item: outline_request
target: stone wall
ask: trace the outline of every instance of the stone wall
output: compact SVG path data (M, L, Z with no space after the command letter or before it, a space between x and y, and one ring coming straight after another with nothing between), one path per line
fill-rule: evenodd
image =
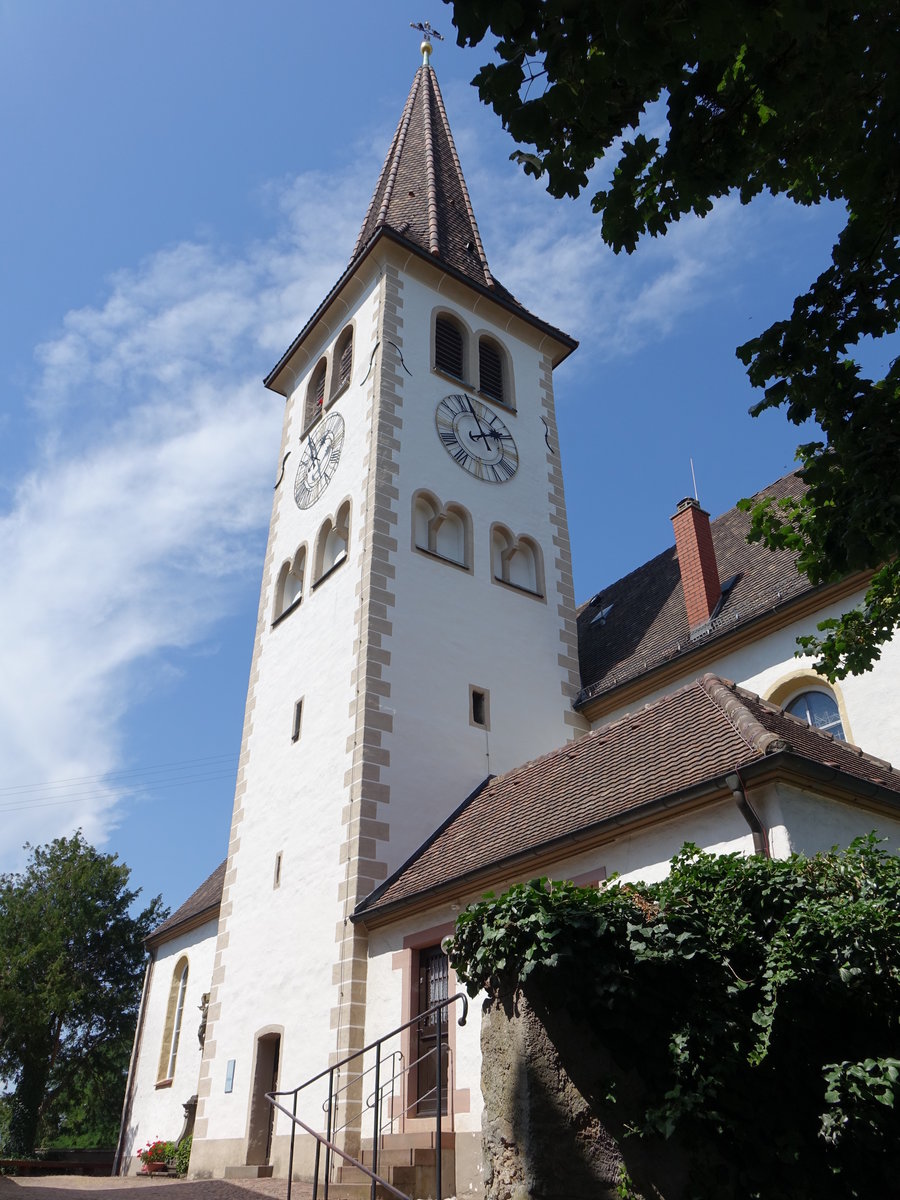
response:
M482 1022L482 1086L484 1105L485 1200L681 1200L687 1163L680 1148L666 1141L623 1137L627 1113L641 1094L640 1082L622 1073L588 1027L577 1025L565 1011L550 1011L537 995L518 992L486 1000ZM611 1089L616 1094L615 1106L608 1101Z

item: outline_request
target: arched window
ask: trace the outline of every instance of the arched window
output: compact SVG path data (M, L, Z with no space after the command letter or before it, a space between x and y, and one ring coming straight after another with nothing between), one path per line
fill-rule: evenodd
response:
M416 494L413 503L413 543L416 548L470 570L471 558L471 518L465 507L451 502L444 507L434 494L422 491Z
M839 685L826 684L819 675L808 668L802 668L789 672L768 689L764 695L765 699L811 725L849 743L853 740L843 697Z
M334 358L335 364L334 376L332 388L332 398L335 397L349 385L351 379L353 362L353 331L352 326L348 326L342 333L336 345Z
M297 551L292 562L288 561L282 565L277 582L273 617L274 621L302 599L306 562L306 547L302 546Z
M537 572L534 549L529 539L520 539L508 558L507 567L508 577L507 581L516 586L532 591L538 591L538 585Z
M543 598L544 588L542 554L539 544L532 538L524 535L517 537L505 526L494 525L491 532L491 556L492 576L495 582L506 584L520 590Z
M188 977L188 958L182 958L176 964L171 984L159 1064L159 1081L167 1081L173 1079L176 1065L185 1001Z
M442 315L435 319L435 368L460 380L464 379L465 341L463 330L459 322L448 316Z
M482 337L479 341L479 390L485 395L498 402L507 403L507 394L504 385L504 362L502 354L496 343L489 339Z
M440 511L440 505L435 498L425 493L418 493L414 500L414 544L419 549L433 552L432 539L432 525Z
M347 557L349 540L350 502L346 501L341 506L334 521L327 519L320 528L316 545L316 583Z
M307 389L304 413L303 427L305 431L317 418L321 412L324 400L327 369L327 360L323 357L317 365L310 379Z
M441 557L461 565L466 565L466 547L465 526L463 517L452 505L445 510L435 528L435 552Z
M844 740L844 732L838 705L834 696L824 690L817 689L801 692L784 707L787 712L805 721L814 728L829 733L838 738Z

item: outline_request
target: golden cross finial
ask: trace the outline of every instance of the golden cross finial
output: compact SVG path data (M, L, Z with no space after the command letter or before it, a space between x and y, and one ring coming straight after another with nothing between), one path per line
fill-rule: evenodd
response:
M439 40L444 40L442 35L427 22L410 23L410 27L423 33L423 40L420 47L423 57L423 65L428 67L430 56L433 49L431 38L435 38Z

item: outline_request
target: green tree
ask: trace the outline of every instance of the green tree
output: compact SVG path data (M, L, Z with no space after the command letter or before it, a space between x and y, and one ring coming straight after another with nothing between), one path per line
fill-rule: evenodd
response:
M143 939L165 915L159 896L135 916L131 913L139 893L128 888L129 870L113 855L101 854L85 842L80 831L70 838L60 838L42 847L32 847L24 872L0 876L0 1073L12 1086L5 1153L18 1156L32 1155L43 1118L54 1128L67 1108L88 1126L109 1123L109 1114L120 1102L140 993L144 952ZM118 1083L118 1092L110 1096L107 1090Z
M640 1136L674 1137L689 1153L695 1170L685 1195L694 1200L863 1200L896 1192L900 1135L900 858L882 851L873 835L840 852L777 861L737 855L715 857L688 846L673 860L669 876L654 885L612 883L598 890L536 880L470 906L458 919L449 959L472 996L481 988L501 997L520 987L549 1011L567 1011L609 1051L625 1080L638 1076L645 1088L635 1103L606 1096L605 1122Z
M799 550L799 567L815 585L862 569L875 571L862 610L818 626L824 636L801 639L804 649L818 655L817 668L832 679L870 669L900 618L900 490L896 485L900 446L900 360L895 359L882 379L866 379L848 351L865 339L893 335L900 321L900 10L896 0L784 0L779 5L751 0L616 0L444 0L452 4L459 45L476 45L491 31L500 61L483 66L473 81L521 148L512 155L555 196L576 196L589 184L588 171L607 154L614 158L608 184L591 197L605 240L616 251L632 252L642 235L660 236L684 214L707 215L716 198L735 192L746 205L763 190L808 206L827 200L843 202L847 219L832 249L831 264L794 303L791 314L736 350L754 385L766 391L751 413L782 406L796 425L813 417L825 437L799 446L797 454L808 490L802 500L752 509L752 536L774 548L789 545ZM668 121L664 136L649 136L640 126L647 107L661 101Z

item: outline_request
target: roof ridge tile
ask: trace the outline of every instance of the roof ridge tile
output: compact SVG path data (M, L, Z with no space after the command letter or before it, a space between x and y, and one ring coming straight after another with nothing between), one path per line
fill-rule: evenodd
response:
M697 680L697 684L728 719L739 734L749 746L764 755L791 749L786 739L766 729L742 700L742 695L750 698L751 694L739 689L736 684L708 671Z

